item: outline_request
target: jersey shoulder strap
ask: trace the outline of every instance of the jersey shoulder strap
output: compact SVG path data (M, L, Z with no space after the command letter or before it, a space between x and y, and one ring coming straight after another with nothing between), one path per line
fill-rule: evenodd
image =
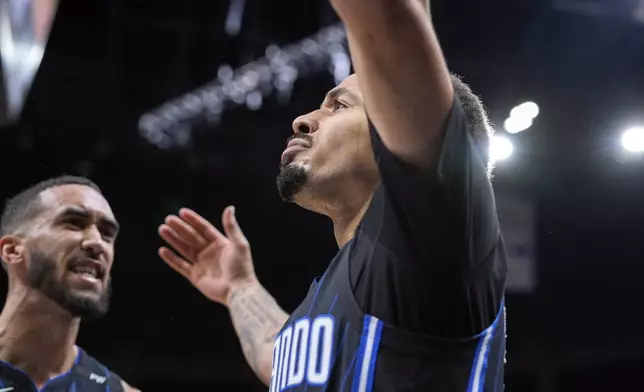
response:
M119 391L123 391L122 380L117 374L112 372L105 366L97 360L85 352L82 348L78 347L79 353L79 360L73 371L75 377L79 377L90 381L102 386L109 386L109 390L113 392Z

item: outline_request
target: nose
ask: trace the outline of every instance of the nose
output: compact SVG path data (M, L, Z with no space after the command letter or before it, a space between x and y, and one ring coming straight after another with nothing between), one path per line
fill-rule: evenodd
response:
M92 226L87 229L83 240L81 244L81 248L87 252L88 252L88 256L94 259L99 259L106 251L104 242L101 234L97 227Z
M305 116L300 116L296 118L293 122L292 126L294 134L311 134L315 132L319 129L319 123L309 115L303 115Z

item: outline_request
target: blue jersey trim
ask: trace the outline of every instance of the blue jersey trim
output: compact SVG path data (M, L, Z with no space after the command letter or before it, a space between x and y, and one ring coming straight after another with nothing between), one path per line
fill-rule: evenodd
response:
M352 392L356 392L358 388L359 379L361 367L363 360L366 343L368 335L368 325L369 327L368 319L369 315L364 317L362 333L360 344L358 351L355 365L353 383L352 388Z
M110 371L106 368L108 367L103 366L106 378L106 388L105 392L111 392L111 388L109 384L110 375L111 375Z
M485 330L475 337L480 339L474 356L467 392L483 392L491 345L494 340L495 335L501 316L505 313L504 298L501 302L499 312L493 323Z
M77 350L77 355L75 359L74 363L71 369L64 373L54 377L46 381L41 389L38 389L34 382L25 372L9 363L0 360L0 363L4 364L5 366L10 368L22 374L29 380L30 380L35 390L39 391L40 390L45 390L49 385L51 383L67 376L73 372L75 366L80 362L81 354L82 350L78 347L75 346ZM74 392L75 390L75 384L73 384Z
M368 392L372 389L379 346L382 332L383 322L376 318L370 315L365 315L364 319L362 336L356 364L352 392Z
M376 334L373 345L370 363L369 367L370 367L368 375L368 379L366 389L367 392L372 390L375 372L376 366L376 362L378 355L378 351L382 332L383 324L382 320L378 322L376 329Z

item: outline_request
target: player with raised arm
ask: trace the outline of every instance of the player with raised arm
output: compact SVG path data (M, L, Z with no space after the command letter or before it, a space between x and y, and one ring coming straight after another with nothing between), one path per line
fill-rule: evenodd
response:
M183 258L164 247L160 256L212 299L227 304L250 365L265 382L270 380L270 390L321 391L325 390L388 391L493 392L502 391L505 345L504 293L507 265L490 179L488 147L491 131L481 102L460 79L449 73L433 28L426 0L332 0L332 4L346 26L355 73L327 94L319 108L293 121L293 133L282 156L277 185L282 198L332 219L339 251L320 280L315 280L302 304L288 317L259 284L253 272L249 248L229 208L223 213L225 236L189 210L168 218L160 228L161 235ZM270 339L279 328L271 349ZM214 296L208 288L220 289Z

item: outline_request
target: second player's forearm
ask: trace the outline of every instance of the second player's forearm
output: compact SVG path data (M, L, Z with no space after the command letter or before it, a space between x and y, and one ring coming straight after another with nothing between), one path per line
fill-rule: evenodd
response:
M244 355L250 367L267 386L270 382L272 363L273 340L290 315L282 310L274 299L264 288L260 283L256 282L233 289L228 297L228 306L234 326L240 341Z

